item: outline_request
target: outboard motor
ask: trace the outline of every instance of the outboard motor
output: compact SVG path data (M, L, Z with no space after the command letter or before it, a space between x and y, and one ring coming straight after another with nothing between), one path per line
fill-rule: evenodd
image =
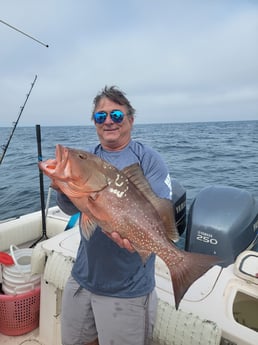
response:
M180 236L184 231L186 226L186 191L179 183L176 179L172 179L172 192L173 190L172 196L172 200L174 205L175 217L176 225Z
M202 253L210 255L216 255L221 258L223 262L220 266L226 266L234 262L239 253L246 249L251 245L255 238L258 227L258 203L250 193L239 188L222 186L212 186L204 189L199 193L192 203L189 210L185 249L188 251Z

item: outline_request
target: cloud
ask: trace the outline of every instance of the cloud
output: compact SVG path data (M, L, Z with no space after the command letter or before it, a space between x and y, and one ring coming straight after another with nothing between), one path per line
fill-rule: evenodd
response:
M245 0L215 1L172 1L164 0L158 3L154 0L132 1L121 4L118 0L76 1L46 1L36 5L30 0L14 6L6 2L2 7L2 19L20 28L48 44L48 49L1 24L0 28L0 41L3 47L0 58L0 86L3 91L0 96L1 107L0 126L9 125L11 115L15 116L35 75L38 74L38 79L21 121L21 125L34 125L36 120L43 125L74 124L82 125L89 124L93 97L105 85L117 85L125 91L137 110L137 121L143 123L147 122L196 121L258 119L258 58L257 38L258 3Z

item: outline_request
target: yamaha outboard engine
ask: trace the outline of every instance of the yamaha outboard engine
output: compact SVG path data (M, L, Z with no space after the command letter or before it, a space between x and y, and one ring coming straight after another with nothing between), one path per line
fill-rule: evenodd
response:
M252 195L248 192L239 188L222 186L212 186L204 189L200 192L191 204L188 217L188 222L186 234L186 244L185 249L191 252L195 252L219 256L223 261L222 266L226 266L234 262L239 253L251 245L255 238L258 226L258 204Z
M186 225L186 192L185 190L179 183L176 179L172 179L172 191L173 191L172 195L172 199L174 206L175 218L177 229L180 235L184 232Z

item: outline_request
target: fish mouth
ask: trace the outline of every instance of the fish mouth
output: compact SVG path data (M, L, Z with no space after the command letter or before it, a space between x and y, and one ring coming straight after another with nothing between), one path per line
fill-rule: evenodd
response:
M53 173L57 175L61 180L64 179L64 180L67 179L67 172L69 177L70 173L70 168L68 162L69 150L65 147L59 144L57 144L56 147L56 156L55 163L52 167L51 162L50 163L49 169L54 168Z
M83 178L81 174L80 170L76 169L76 163L79 157L81 161L81 154L76 152L76 150L57 144L56 147L56 158L57 166L55 170L55 174L57 178L63 185L63 189L71 196L76 198L88 192L84 192L82 188L83 182Z
M46 162L43 162L39 163L40 165L44 170L49 172L50 173L55 171L57 164L57 163L56 159L50 159Z
M56 152L55 150L56 158L54 159L49 159L45 161L39 163L40 168L50 177L54 177L58 175L59 179L65 179L65 177L63 173L67 164L68 156L68 151L66 148L59 144L57 144L56 147Z
M57 144L56 147L56 159L57 163L61 164L65 164L67 162L68 156L68 150L63 146L59 144Z

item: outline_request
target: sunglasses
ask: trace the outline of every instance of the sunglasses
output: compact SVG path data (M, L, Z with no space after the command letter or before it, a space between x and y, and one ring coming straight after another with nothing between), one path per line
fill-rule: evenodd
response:
M121 123L122 122L124 117L124 113L120 110L112 110L109 114L113 122L117 123ZM94 113L93 117L95 122L99 124L103 124L105 121L108 115L108 113L104 111L102 111Z

